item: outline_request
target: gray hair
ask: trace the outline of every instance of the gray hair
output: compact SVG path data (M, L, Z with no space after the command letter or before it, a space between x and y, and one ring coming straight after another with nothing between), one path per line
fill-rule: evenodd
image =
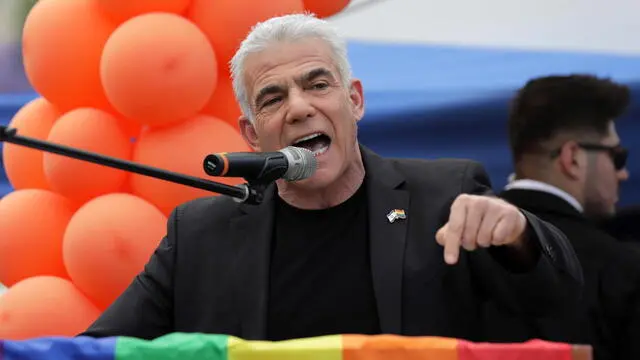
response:
M348 88L351 78L351 67L348 59L346 42L329 22L319 19L312 14L292 14L284 16L275 17L255 25L241 44L238 50L230 62L230 70L233 81L233 87L236 98L244 115L253 123L255 117L252 112L244 81L244 64L247 56L252 53L256 53L264 50L271 44L279 42L292 41L313 38L321 39L329 45L333 53L333 58L340 78L344 86Z

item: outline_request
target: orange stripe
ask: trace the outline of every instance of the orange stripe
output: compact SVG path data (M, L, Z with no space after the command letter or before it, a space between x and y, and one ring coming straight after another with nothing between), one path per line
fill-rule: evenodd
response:
M223 153L219 153L219 155L223 160L223 168L222 173L218 176L222 176L226 175L229 169L229 163L228 159L226 155L228 153L224 152Z
M450 360L459 360L457 346L459 340L437 337L407 337L392 335L377 335L373 336L353 335L343 335L343 360L422 360L427 359Z

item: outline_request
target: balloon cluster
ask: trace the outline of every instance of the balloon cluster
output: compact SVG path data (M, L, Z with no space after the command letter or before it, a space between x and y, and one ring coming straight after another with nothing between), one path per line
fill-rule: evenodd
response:
M255 23L277 15L308 11L327 18L348 6L348 0L40 0L29 13L23 31L24 66L30 82L40 96L20 109L10 124L19 134L195 176L202 176L201 164L205 155L213 152L250 151L239 134L236 123L240 111L233 94L227 64L241 40ZM0 299L0 339L21 339L42 336L72 336L82 331L123 291L142 268L164 234L168 214L176 205L195 198L214 194L57 155L7 144L2 152L6 173L15 191L0 200L0 281L10 288ZM236 184L239 180L225 179L226 184Z

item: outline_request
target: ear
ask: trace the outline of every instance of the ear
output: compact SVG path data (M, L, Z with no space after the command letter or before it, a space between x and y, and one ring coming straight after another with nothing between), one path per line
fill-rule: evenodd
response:
M350 85L349 92L349 96L352 103L352 107L355 117L359 121L364 115L364 98L363 87L361 81L357 79L352 79Z
M258 137L254 126L248 118L243 115L238 119L239 128L242 136L249 146L255 151L261 151L261 146L260 148Z
M559 165L561 172L573 180L576 180L583 176L587 167L587 158L585 153L581 151L577 143L573 141L569 141L562 145L558 158Z

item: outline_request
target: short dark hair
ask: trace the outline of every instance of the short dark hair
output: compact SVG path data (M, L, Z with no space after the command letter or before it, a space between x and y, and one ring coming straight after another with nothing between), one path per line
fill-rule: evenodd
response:
M607 133L609 122L615 120L625 112L630 102L630 92L628 87L617 83L607 78L599 78L592 75L574 74L563 76L557 75L534 78L527 82L525 86L519 90L511 105L508 124L510 144L514 160L518 161L522 155L539 150L540 144L561 133L584 132L604 137Z

